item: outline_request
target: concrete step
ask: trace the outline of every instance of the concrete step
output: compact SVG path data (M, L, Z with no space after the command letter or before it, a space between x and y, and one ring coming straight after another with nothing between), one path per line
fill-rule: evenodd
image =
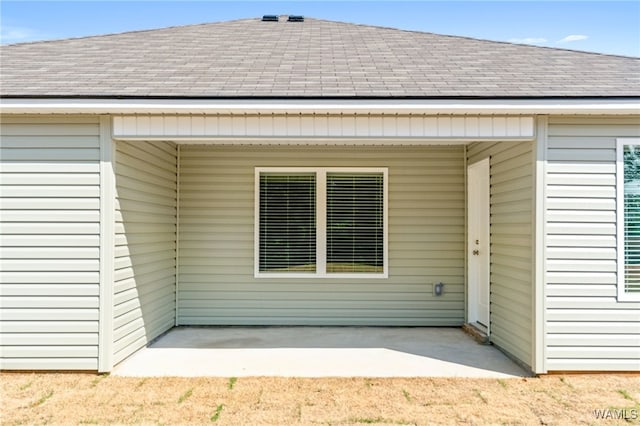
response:
M462 330L467 334L474 338L478 343L483 344L489 344L489 336L483 331L478 328L473 324L467 323L462 326Z

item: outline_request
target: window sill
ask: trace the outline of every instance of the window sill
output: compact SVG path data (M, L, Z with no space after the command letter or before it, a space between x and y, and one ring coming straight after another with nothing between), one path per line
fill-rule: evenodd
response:
M635 293L631 294L629 293L619 292L617 296L617 302L628 303L634 303L632 302L640 303L640 293Z
M306 273L255 273L254 278L260 279L279 278L277 279L286 278L293 278L298 279L302 278L307 279L388 279L388 272L384 273L334 273L328 274Z

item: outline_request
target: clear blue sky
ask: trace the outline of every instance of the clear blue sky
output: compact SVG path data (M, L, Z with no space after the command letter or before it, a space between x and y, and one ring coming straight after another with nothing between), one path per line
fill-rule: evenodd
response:
M640 56L640 0L622 1L352 1L212 1L62 1L0 0L0 41L5 44L30 41L84 36L262 16L264 14L296 14L318 18L496 40L631 56Z

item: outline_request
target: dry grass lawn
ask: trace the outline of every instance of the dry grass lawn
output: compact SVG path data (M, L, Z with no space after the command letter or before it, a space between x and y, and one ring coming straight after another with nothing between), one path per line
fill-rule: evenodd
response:
M590 425L640 424L640 376L622 375L576 375L504 380L486 379L406 378L388 379L340 378L307 379L302 378L129 378L76 374L42 374L0 373L1 424L151 424L288 425L292 424L355 425L511 424ZM606 419L597 419L593 410L605 410Z

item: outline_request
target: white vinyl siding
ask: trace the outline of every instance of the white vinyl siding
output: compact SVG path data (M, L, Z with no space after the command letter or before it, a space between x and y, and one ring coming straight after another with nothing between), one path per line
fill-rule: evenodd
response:
M267 325L271 324L396 325L461 325L464 318L464 147L299 147L245 147L182 145L181 149L180 198L178 324ZM351 167L388 168L389 180L388 240L389 248L389 279L344 278L310 279L254 278L254 197L255 167ZM433 282L445 282L444 296L433 296Z
M96 117L15 117L4 116L0 128L0 343L0 369L98 370L99 301L100 157L99 121Z
M533 178L533 144L529 142L504 142L500 143L481 143L471 144L468 148L468 163L472 163L490 157L490 235L491 243L490 266L490 301L491 341L528 366L532 366L533 336L533 286L532 281L533 261L533 218L532 213L534 197Z
M118 363L175 324L176 225L177 169L177 149L174 143L163 142L116 142L116 201L114 311L114 363Z
M616 138L640 137L640 118L573 118L551 117L548 130L546 208L546 253L547 257L546 290L546 355L547 370L640 370L640 302L624 302L617 299L617 263L619 254L616 249L617 226L623 226L616 221Z

